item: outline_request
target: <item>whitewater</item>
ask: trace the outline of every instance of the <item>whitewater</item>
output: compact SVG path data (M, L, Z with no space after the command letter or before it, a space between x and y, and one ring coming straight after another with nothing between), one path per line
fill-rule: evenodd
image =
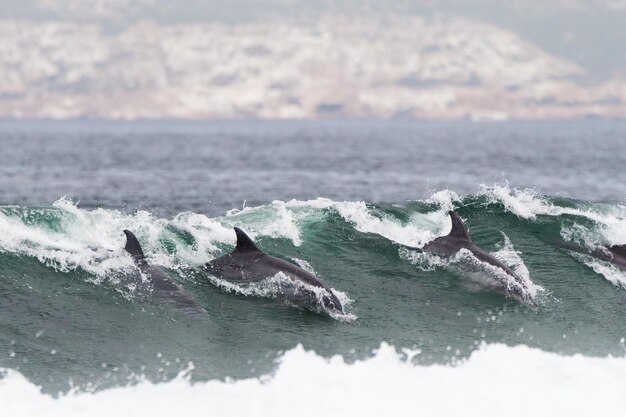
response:
M500 344L484 345L467 360L451 365L416 366L410 361L419 351L404 350L401 354L384 342L370 359L348 363L339 355L326 359L300 345L287 352L280 358L277 370L272 375L240 380L215 380L191 383L187 371L169 382L155 384L147 381L94 393L71 391L56 398L45 394L18 372L5 370L0 383L0 396L3 400L3 414L14 416L133 416L137 415L168 416L184 413L189 416L213 415L228 416L290 416L296 413L303 416L385 415L404 416L456 416L460 415L509 416L545 415L564 416L621 416L626 405L622 391L626 376L626 357L589 358L581 355L562 356L523 346L510 347Z

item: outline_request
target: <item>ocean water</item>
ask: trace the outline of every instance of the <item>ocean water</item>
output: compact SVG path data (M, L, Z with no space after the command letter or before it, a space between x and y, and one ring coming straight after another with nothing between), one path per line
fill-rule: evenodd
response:
M0 402L7 415L170 415L184 409L189 415L312 415L417 415L503 415L623 415L626 405L619 391L626 381L626 273L611 264L567 250L564 241L591 247L626 243L626 190L621 179L626 165L626 123L599 121L573 122L442 123L422 122L134 122L0 122ZM235 240L233 225L246 229L264 251L294 262L314 272L333 288L346 306L346 314L333 316L288 305L277 296L272 280L255 287L233 286L200 272L201 265L232 250ZM450 230L449 209L463 216L474 242L513 268L527 283L533 306L493 290L493 274L483 265L468 271L463 253L450 260L422 254L407 247L420 247ZM162 267L208 311L211 321L198 321L151 297L148 283L124 251L124 228L135 232L151 264Z

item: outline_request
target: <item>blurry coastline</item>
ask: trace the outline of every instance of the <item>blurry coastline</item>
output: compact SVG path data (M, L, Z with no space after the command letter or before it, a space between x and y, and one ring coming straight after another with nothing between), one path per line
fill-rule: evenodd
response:
M316 0L306 7L298 1L282 3L267 0L251 4L212 2L207 6L188 0L175 9L158 1L102 0L92 2L26 1L12 13L0 12L0 119L99 119L122 120L159 119L252 119L289 120L350 119L521 120L597 118L626 118L626 58L621 50L626 38L626 6L618 2L560 2L549 7L532 1L525 5L495 6L484 0L440 2L403 2L405 10L372 2L370 8L348 6L342 11Z

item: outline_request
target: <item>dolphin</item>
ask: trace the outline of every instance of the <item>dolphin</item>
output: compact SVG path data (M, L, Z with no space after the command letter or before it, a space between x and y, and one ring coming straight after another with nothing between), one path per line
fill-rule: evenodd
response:
M565 249L580 253L585 255L589 255L602 261L611 263L623 270L626 270L626 245L603 246L595 249L590 249L580 245L570 242L563 242L559 245Z
M615 245L611 246L604 247L609 252L610 256L609 262L614 264L624 270L626 270L626 245Z
M452 228L448 235L439 237L430 242L420 249L415 247L411 249L429 253L444 257L451 257L458 253L462 249L468 250L474 256L482 262L498 268L513 279L518 285L511 285L502 283L502 289L507 294L513 295L525 302L532 303L526 290L527 284L509 267L489 253L475 245L469 235L467 228L458 214L452 210L448 212L452 222Z
M142 249L135 235L128 230L124 230L127 239L126 244L124 249L131 255L136 265L149 279L152 285L152 295L158 299L172 305L194 319L205 320L209 320L209 317L205 309L196 302L193 297L172 280L162 269L149 265L146 260Z
M322 289L322 304L328 311L343 312L343 306L337 297L327 285L313 274L292 263L268 255L259 249L249 236L236 226L235 231L237 240L235 249L230 253L206 263L204 269L207 273L230 282L241 283L257 282L274 276L280 272L297 284L303 283ZM287 291L286 295L288 300L304 307L316 306L318 298L314 292L301 287L291 291Z

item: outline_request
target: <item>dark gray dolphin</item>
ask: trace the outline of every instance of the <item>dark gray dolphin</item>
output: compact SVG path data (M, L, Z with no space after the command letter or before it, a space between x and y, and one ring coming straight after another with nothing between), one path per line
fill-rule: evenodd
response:
M287 261L270 256L261 251L250 238L241 229L234 227L237 239L236 248L230 253L207 263L204 268L207 273L230 282L245 283L263 280L272 277L281 272L297 284L297 282L302 282L314 287L324 289L322 300L324 307L331 311L343 312L343 306L332 290L317 277L311 273ZM306 307L314 306L318 302L315 294L302 288L298 288L293 292L285 294L290 301Z
M574 243L568 242L564 242L559 245L568 250L591 256L603 261L611 263L617 266L623 270L626 270L626 245L621 245L605 246L595 249L590 249Z
M511 277L519 285L508 286L501 288L505 293L516 296L526 302L531 302L529 294L523 290L526 289L526 285L520 277L509 267L489 253L480 248L474 244L469 235L467 228L458 214L453 211L448 211L452 224L451 232L447 235L435 239L424 246L421 251L426 252L445 257L451 257L458 253L461 249L465 249L471 252L480 261L498 268ZM414 249L421 250L416 248L411 248Z
M611 256L609 261L622 269L626 270L626 245L615 245L613 246L606 247Z
M210 320L206 310L197 303L190 294L189 294L170 278L164 271L159 268L149 265L146 260L142 249L135 235L128 230L124 230L127 239L126 244L124 249L132 256L135 263L140 269L149 279L152 285L152 296L161 301L171 304L192 318L203 320Z

